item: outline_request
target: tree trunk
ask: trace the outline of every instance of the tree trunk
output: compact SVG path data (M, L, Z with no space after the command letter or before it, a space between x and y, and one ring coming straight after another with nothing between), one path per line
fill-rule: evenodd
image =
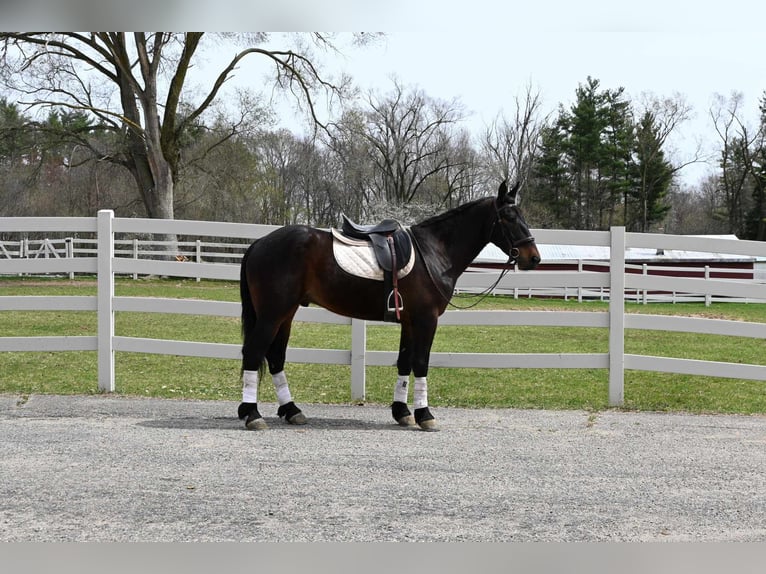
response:
M153 181L153 186L147 189L145 195L145 202L148 214L150 218L173 220L174 216L173 198L174 184L172 170L159 149L152 153L152 146L149 146L148 164L151 170ZM177 234L155 234L154 239L162 243L157 246L157 251L163 251L165 255L158 255L161 259L174 260L179 253Z

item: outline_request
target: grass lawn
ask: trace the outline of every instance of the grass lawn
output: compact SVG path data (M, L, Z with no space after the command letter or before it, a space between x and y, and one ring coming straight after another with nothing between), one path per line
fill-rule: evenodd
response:
M499 407L602 410L608 408L608 371L595 369L456 369L432 368L429 373L429 399L432 406ZM119 394L161 397L239 400L241 390L239 361L125 353L116 353L116 387ZM636 410L675 410L695 412L766 413L766 382L633 371L625 372L625 408ZM608 331L594 328L445 326L438 329L432 350L442 352L607 353ZM67 394L97 393L96 352L0 353L0 392L20 394L46 393ZM766 364L766 343L761 339L652 331L628 330L625 337L625 353L761 364ZM240 320L233 318L141 313L117 313L115 331L117 335L240 344ZM1 336L96 335L96 315L92 312L26 312L4 311L0 313ZM287 370L293 395L298 403L346 403L350 401L350 368L346 366L289 364ZM120 278L114 290L117 296L177 297L238 302L238 286L232 282ZM639 305L627 304L628 313L675 314L766 323L766 304L715 303L709 307L696 303ZM0 278L0 295L96 295L94 280L78 279ZM290 344L294 347L350 349L350 327L296 322ZM486 299L477 309L530 309L580 311L606 311L607 303L496 297ZM392 367L367 367L367 402L390 404L396 373ZM367 346L369 350L397 350L399 330L394 325L368 327ZM261 385L261 401L275 401L272 385Z

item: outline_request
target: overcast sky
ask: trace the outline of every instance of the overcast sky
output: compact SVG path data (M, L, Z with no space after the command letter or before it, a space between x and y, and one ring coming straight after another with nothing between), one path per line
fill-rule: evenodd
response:
M513 98L530 85L542 95L545 113L555 111L560 103L573 104L576 88L590 76L600 80L602 89L624 88L632 100L647 91L659 96L683 95L694 110L697 118L685 126L672 143L679 151L675 161L685 161L698 138L715 145L717 138L708 114L714 95L743 92L746 118L754 127L758 119L758 103L766 88L766 5L754 0L633 0L524 0L385 0L220 0L213 2L182 0L111 2L104 0L0 0L5 28L35 23L41 29L144 29L153 28L243 31L248 30L356 30L385 31L388 37L380 46L345 50L337 63L363 87L390 91L392 73L406 86L420 87L428 96L445 100L459 98L473 117L472 127L490 121L500 112L513 110ZM684 174L687 181L701 175L707 169L700 165ZM246 68L238 79L248 79Z
M334 0L318 11L318 3L287 0L271 14L284 29L318 29L323 22L337 29L382 30L387 38L378 46L345 49L333 62L349 74L364 88L391 91L393 74L407 87L421 88L428 96L448 101L458 97L471 115L469 127L475 132L503 111L511 116L514 96L522 95L528 84L542 95L544 113L555 112L560 103L568 107L575 102L575 90L590 76L600 81L602 90L623 87L631 100L638 100L644 91L663 98L680 94L693 109L694 119L682 126L670 143L676 153L671 158L676 164L690 160L698 140L704 143L709 154L717 149L718 140L709 113L715 93L729 97L736 90L744 95L743 115L753 128L757 123L759 101L766 89L765 23L766 5L745 0L644 0L632 2L617 0L529 0L522 2L491 0L390 0L386 3ZM713 167L699 164L682 171L683 180L693 184ZM289 9L296 2L312 8L302 12ZM248 77L245 66L239 77ZM273 5L257 9L273 10Z
M383 46L348 52L347 67L360 84L371 87L390 86L389 76L394 73L407 85L418 85L430 96L445 99L460 98L478 122L491 121L500 110L513 111L513 98L530 83L542 96L545 112L556 110L560 102L569 107L575 101L575 90L591 76L601 81L602 90L623 87L633 100L646 91L662 97L682 94L695 110L696 119L686 125L673 143L682 162L693 149L696 138L717 144L709 112L715 93L729 96L733 90L743 92L746 114L754 126L758 119L758 105L766 87L766 8L764 4L734 0L723 2L674 0L629 2L617 0L540 0L524 2L488 2L484 0L464 0L460 2L412 2L403 19L393 25ZM708 170L703 166L687 169L686 180Z

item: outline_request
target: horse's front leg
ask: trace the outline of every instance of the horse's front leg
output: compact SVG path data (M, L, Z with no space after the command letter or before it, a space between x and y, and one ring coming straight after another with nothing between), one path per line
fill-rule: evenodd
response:
M437 325L438 320L436 316L423 318L413 324L411 334L411 343L412 353L411 358L414 377L413 393L414 417L416 423L422 430L433 431L438 430L435 419L428 406L427 378L431 348Z
M410 376L412 370L410 337L408 326L402 325L400 337L400 345L397 363L398 377L395 385L393 401L391 408L393 417L400 426L415 426L415 420L407 405L408 401Z

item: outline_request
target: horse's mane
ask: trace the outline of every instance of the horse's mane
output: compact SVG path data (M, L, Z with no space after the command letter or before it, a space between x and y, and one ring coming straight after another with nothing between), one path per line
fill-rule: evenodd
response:
M419 227L425 227L440 223L453 218L475 207L479 204L487 201L488 197L485 197L465 203L441 213L428 218L416 224Z

